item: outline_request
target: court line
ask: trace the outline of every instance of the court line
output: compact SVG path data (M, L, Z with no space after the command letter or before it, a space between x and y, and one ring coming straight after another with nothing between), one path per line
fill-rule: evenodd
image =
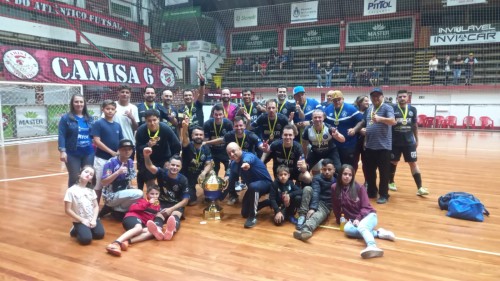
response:
M452 249L457 250L472 252L497 256L500 256L500 253L496 252L492 252L467 248L448 245L444 244L436 243L429 242L406 238L404 238L396 236L396 241L403 241L426 245ZM329 229L340 230L338 227L335 227L320 225L320 227Z
M0 182L5 182L21 180L31 179L47 177L63 175L67 175L67 172L63 172L61 173L57 173L44 175L34 176L24 177L16 178L4 179L0 179Z

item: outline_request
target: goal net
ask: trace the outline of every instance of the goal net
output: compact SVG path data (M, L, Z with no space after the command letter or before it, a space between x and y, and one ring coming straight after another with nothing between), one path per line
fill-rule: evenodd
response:
M40 83L6 82L0 82L0 113L2 117L2 128L0 136L0 144L10 141L34 138L53 137L58 135L58 124L60 119L63 114L69 111L69 103L72 95L80 93L83 94L82 85L72 85ZM99 105L87 105L91 114L96 118L100 115Z

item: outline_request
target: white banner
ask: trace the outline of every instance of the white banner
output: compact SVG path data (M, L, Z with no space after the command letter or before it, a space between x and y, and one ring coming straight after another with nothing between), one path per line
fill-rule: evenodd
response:
M395 13L396 11L396 6L397 0L364 0L364 16L380 15L381 14Z
M234 13L234 26L235 28L244 27L257 26L258 24L258 7L253 7L255 8L239 9L235 10Z
M451 6L466 5L475 4L486 3L489 1L485 0L447 0L447 6Z
M15 106L16 116L16 131L17 137L25 137L42 136L46 136L48 127L47 122L47 112L45 106Z
M496 24L485 24L481 25L458 26L448 27L439 27L434 29L430 38L430 45L433 46L459 45L466 44L491 43L500 42L500 25Z
M161 45L162 53L168 53L172 52L172 43L162 43Z
M291 6L291 23L293 23L313 22L317 21L318 7L318 1L311 1L309 2L292 3Z

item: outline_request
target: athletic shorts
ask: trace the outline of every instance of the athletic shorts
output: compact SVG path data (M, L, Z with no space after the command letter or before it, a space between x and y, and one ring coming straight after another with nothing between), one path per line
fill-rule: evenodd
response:
M160 205L161 209L160 210L174 206L174 205L178 203L174 203L168 202L160 201ZM179 208L176 210L180 212L182 217L184 217L184 212L185 208L183 207Z
M122 224L125 230L127 230L127 231L133 228L138 224L140 224L143 228L144 226L143 224L142 226L142 221L138 218L134 216L128 216L130 217L125 217L122 222Z
M404 146L394 146L392 147L391 156L391 161L399 161L401 157L401 154L403 154L405 162L417 162L417 154L416 147L413 143L412 145Z

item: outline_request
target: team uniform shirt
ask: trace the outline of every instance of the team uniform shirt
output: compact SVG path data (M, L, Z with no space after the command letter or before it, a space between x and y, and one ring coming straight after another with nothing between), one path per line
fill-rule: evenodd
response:
M393 106L394 114L397 124L392 127L392 132L393 146L405 146L417 144L413 132L413 126L417 126L417 112L416 108L407 104L406 106L408 110L406 118L403 117L405 111L404 107L400 109L397 104Z
M285 194L289 194L291 201L294 197L302 194L302 190L297 186L293 184L293 181L289 180L283 185L277 178L273 183L269 194L269 198L271 207L276 215L279 212L283 212L286 208L282 196Z
M311 145L311 152L321 155L327 153L336 147L334 139L330 133L330 128L328 125L324 124L321 131L317 132L312 125L307 126L304 130L302 137L303 141L309 141Z
M256 134L250 131L245 130L244 132L244 136L241 138L236 138L236 135L234 131L229 132L224 135L224 141L227 145L228 144L232 142L236 142L240 147L244 151L248 152L255 153L259 150L259 146L263 143L262 142Z
M191 131L193 127L198 126L203 126L204 120L203 108L203 104L199 101L195 101L195 102L188 106L189 105L184 105L180 107L179 107L177 116L179 124L183 121L185 116L188 116L190 121L189 126L189 130Z
M285 148L283 144L283 140L279 140L274 142L270 145L270 149L269 158L273 160L273 170L276 175L277 168L281 165L285 165L289 168L292 175L298 172L300 175L300 172L297 166L297 162L304 157L302 146L297 141L293 141L291 148Z
M294 103L286 101L284 103L280 104L277 105L278 113L280 113L284 115L288 118L289 118L291 113L294 112L296 112L296 107L295 103Z
M262 113L258 108L258 103L254 102L253 102L249 105L242 104L242 106L250 116L250 121L248 122L253 122L257 120L257 119Z
M336 127L336 128L345 138L345 142L341 142L334 140L337 147L342 148L353 148L356 146L358 137L357 135L351 136L348 134L348 130L355 127L363 118L363 114L360 113L354 105L348 104L344 102L342 108L337 109L332 105L330 105L324 110L327 117L325 122L332 127Z
M232 122L227 119L223 118L220 125L215 124L215 119L212 118L205 122L203 127L204 131L205 139L211 140L221 138L227 133L233 130ZM227 158L226 147L226 143L211 145L210 149L214 158L223 158L223 159Z
M99 137L102 143L103 143L109 148L114 151L118 151L119 141L123 138L123 134L121 126L116 122L108 122L106 119L102 118L93 124L92 135L95 137ZM113 156L97 147L95 156L107 160Z
M64 198L64 202L71 202L71 209L79 216L83 218L88 220L92 220L94 214L93 213L94 206L93 205L93 200L96 200L97 197L95 192L93 189L85 187L81 187L78 185L74 185L67 189ZM73 219L73 222L80 222L78 221Z
M112 192L115 192L126 189L130 186L130 181L136 177L136 173L134 167L134 161L130 159L127 159L126 168L127 166L127 173L118 175L115 179L111 184L106 187L112 187ZM116 156L109 159L105 164L103 170L102 178L100 179L105 179L110 176L118 170L120 169L123 163L120 160L118 156Z
M276 118L273 120L268 119L268 113L263 113L256 121L251 124L252 128L258 129L260 131L262 140L268 140L271 144L274 140L281 139L282 134L282 130L288 123L288 118L284 115L280 113L276 114ZM271 130L273 133L273 140L270 139Z
M163 122L168 125L177 136L178 136L178 134L177 127L175 126L170 122L172 118L178 118L178 114L174 107L171 105L167 106L169 107L163 106L160 108L159 109L164 111L162 115L163 115L161 122Z
M181 145L179 140L172 130L165 123L159 122L159 129L158 135L159 139L157 143L152 148L151 146L152 152L150 156L151 161L156 165L161 165L165 162L169 160L173 155L180 153L181 149ZM147 145L151 137L155 136L157 132L148 132L147 124L142 124L138 129L136 134L137 148L138 159L140 162L144 162L143 149L149 145Z
M190 199L188 182L187 178L183 175L179 173L174 179L168 176L168 170L158 167L156 176L160 190L159 202L171 203L176 204L180 202L184 199Z
M390 126L380 122L376 123L371 121L374 111L379 116L387 118L394 118L394 111L392 106L385 103L382 103L377 111L373 104L366 110L363 117L366 123L366 148L374 150L392 150L392 126Z
M182 148L182 167L181 174L188 176L188 180L192 179L196 181L198 177L203 170L206 165L212 161L212 158L210 148L207 146L203 146L199 149L195 148L193 143L191 141L187 146Z
M152 204L147 200L143 198L142 198L137 201L137 202L132 204L129 208L128 212L125 214L124 218L131 217L135 217L141 220L142 225L146 225L147 221L150 220L154 220L154 219L156 215L160 210L160 205L158 204Z
M306 102L302 106L301 104L301 108L304 113L305 118L304 119L300 119L299 114L295 113L294 118L293 120L295 124L296 123L304 121L311 121L312 119L312 112L316 109L321 109L321 105L317 100L309 98L306 98Z
M271 177L264 163L255 155L251 153L247 152L243 152L239 162L231 161L230 166L230 181L239 177L237 176L241 176L242 182L245 183L251 183L257 180L266 180L272 183ZM247 163L252 167L246 171L240 168L243 163Z
M125 112L131 111L134 119L139 124L139 118L138 111L137 107L133 104L129 104L126 106L121 106L117 100L116 103L116 112L113 118L114 121L121 125L123 134L123 138L131 140L135 144L134 132L132 129L132 121L126 116ZM104 117L104 115L101 116Z
M223 102L218 104L222 107L223 107L224 117L232 122L237 113L239 109L239 105L231 102L230 101L228 106L224 106Z
M77 148L76 153L78 155L85 155L92 154L93 152L93 147L91 143L91 133L89 124L84 117L80 117L75 115L76 116L74 116L78 124ZM71 150L69 153L72 154Z
M143 103L139 103L136 105L138 110L139 117L139 121L138 125L140 126L146 122L146 119L145 114L147 110L153 109L157 111L160 115L160 120L164 119L167 117L164 115L166 111L161 104L154 102L152 106L148 106L145 102Z

